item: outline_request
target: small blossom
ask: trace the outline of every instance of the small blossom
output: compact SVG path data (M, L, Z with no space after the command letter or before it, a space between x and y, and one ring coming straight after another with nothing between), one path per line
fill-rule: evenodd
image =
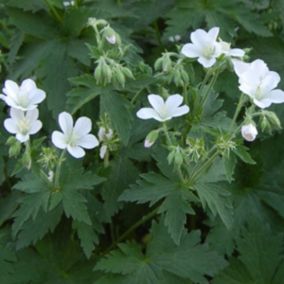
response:
M99 155L101 159L105 159L104 158L106 154L108 149L107 150L107 145L102 145L100 148Z
M16 134L16 139L22 143L27 141L29 140L29 136L32 135L36 134L42 127L42 122L38 120L39 114L39 113L38 109L28 110L30 111L25 112L21 110L13 108L11 108L10 113L11 118L9 118L4 121L4 126L7 131L12 134Z
M175 42L179 42L181 39L181 37L178 33L177 35L168 37L168 39L169 41L174 43Z
M183 97L179 94L175 94L170 96L164 101L162 97L158 95L153 94L149 94L151 95L148 95L148 100L152 107L153 108L143 108L138 111L136 115L141 119L154 119L161 122L169 120L173 118L174 117L178 117L186 114L189 112L189 108L187 105L179 106L181 105L183 101Z
M245 51L241 49L237 48L231 48L231 44L224 41L219 41L218 43L221 49L221 53L225 55L226 56L233 57L237 57L241 58L245 55Z
M258 132L256 128L253 124L249 123L251 124L243 125L241 128L241 133L243 138L247 141L251 142L255 140L257 135L258 135Z
M219 32L219 27L214 27L207 32L201 29L197 29L196 31L192 32L190 36L192 43L185 44L182 49L181 53L190 58L198 58L198 62L206 68L208 68L214 65L217 57L221 56L221 48L217 41L217 39Z
M67 8L67 7L74 6L75 5L75 1L63 1L63 6Z
M280 81L280 77L278 73L273 71L269 70L265 62L259 59L258 59L250 63L245 63L237 60L233 61L235 71L239 78L239 89L253 100L254 104L263 109L269 107L273 103L279 104L284 102L284 92L279 89L275 89Z
M106 40L111 44L113 45L116 44L116 36L114 35L110 35L112 36L106 36Z
M99 143L97 139L94 135L90 134L89 133L92 127L92 123L90 119L86 117L82 117L78 118L74 125L72 115L66 112L62 112L59 115L58 123L62 131L63 132L55 131L52 134L52 141L55 146L60 149L67 149L70 155L76 158L80 158L84 156L85 152L83 148L87 149L91 149L96 147Z
M35 109L39 103L40 103L45 99L46 95L44 91L40 89L38 89L35 83L32 79L27 79L22 82L19 87L14 81L10 80L5 81L3 90L2 90L5 95L0 95L0 99L4 100L7 105L13 108L25 111Z

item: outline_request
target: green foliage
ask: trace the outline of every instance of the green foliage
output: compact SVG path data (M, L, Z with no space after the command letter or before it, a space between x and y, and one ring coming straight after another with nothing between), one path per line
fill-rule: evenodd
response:
M111 252L100 261L96 265L95 269L108 273L122 275L124 276L119 278L122 283L164 283L168 273L177 276L177 281L181 281L181 279L187 279L193 281L193 283L209 283L203 275L213 276L226 265L225 260L216 253L208 248L206 244L200 244L200 232L194 231L189 234L184 232L179 246L176 245L167 234L166 229L162 224L153 224L150 237L150 241L147 245L146 253L143 254L140 247L134 243L120 244L118 249ZM106 280L111 282L116 278L110 277L103 278L97 283L105 283Z
M273 105L267 110L258 109L248 97L239 112L235 113L240 94L231 59L222 54L212 68L204 68L194 60L181 55L181 49L185 43L190 42L190 33L199 28L207 30L215 26L220 27L220 38L231 43L233 47L247 48L244 60L248 62L261 58L283 78L284 22L284 0L214 0L78 0L72 1L50 0L0 0L0 66L2 87L8 78L20 83L30 77L46 92L47 98L38 109L43 126L38 137L30 137L31 143L21 143L6 131L3 122L8 116L7 108L1 99L0 157L0 284L94 284L282 284L284 277L283 231L284 216L283 133L284 113L279 106ZM100 143L94 150L88 149L84 159L76 160L67 153L60 157L61 150L54 147L51 137L52 130L58 129L57 114L67 110L73 117L88 116L92 122L91 133L96 135ZM149 106L147 94L159 94L165 99L172 94L182 94L183 103L190 107L190 114L164 122L140 120L136 114L139 109ZM244 141L240 132L241 126L252 121L258 127L265 116L278 127L260 129L256 140L251 143ZM110 130L107 138L99 134L103 128ZM152 138L153 145L147 146L145 137Z

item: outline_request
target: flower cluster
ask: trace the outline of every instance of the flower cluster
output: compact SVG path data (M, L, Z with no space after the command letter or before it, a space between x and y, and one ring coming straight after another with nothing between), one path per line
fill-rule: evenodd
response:
M192 32L190 36L192 43L185 44L180 52L187 57L192 58L197 58L198 62L206 68L212 67L216 63L216 59L222 55L222 54L226 56L233 57L243 57L246 53L241 49L231 49L230 44L221 40L217 41L220 29L218 27L214 27L207 32L201 29L197 29L196 31Z
M44 91L40 89L38 89L35 83L32 79L27 79L22 82L20 86L16 83L10 80L5 80L3 91L4 95L0 95L0 99L2 99L10 107L10 117L4 121L4 126L9 133L16 135L16 139L22 143L28 141L30 136L37 133L42 127L42 123L38 120L39 112L37 108L39 103L40 103L45 99L46 95Z
M4 121L4 126L7 131L12 134L15 134L17 140L21 142L21 143L26 142L30 139L30 135L36 134L42 127L42 122L38 120L39 116L38 104L44 100L46 96L45 92L37 87L35 83L32 79L25 79L19 87L15 82L9 80L5 81L3 92L6 95L1 95L0 97L7 105L11 107L10 112L10 117ZM66 149L74 158L80 158L84 156L85 152L83 148L87 149L91 149L98 146L99 142L95 136L89 133L92 127L92 123L90 119L86 117L80 117L74 124L72 116L68 112L63 112L59 114L58 122L62 132L56 131L52 132L52 141L55 146L60 149Z

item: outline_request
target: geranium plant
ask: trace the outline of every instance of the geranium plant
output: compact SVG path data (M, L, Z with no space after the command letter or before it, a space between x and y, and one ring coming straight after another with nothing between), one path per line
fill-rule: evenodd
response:
M0 40L3 45L1 110L0 209L0 284L51 283L142 284L199 283L230 284L236 283L281 284L284 276L283 245L283 205L284 201L281 150L282 142L281 125L283 114L284 93L281 83L281 70L257 53L257 46L250 42L251 33L262 40L278 31L275 23L267 22L269 13L277 13L276 4L265 6L247 1L231 1L227 4L207 1L86 1L13 1L2 4L3 19L1 23L5 29ZM220 22L216 20L216 12L221 14Z

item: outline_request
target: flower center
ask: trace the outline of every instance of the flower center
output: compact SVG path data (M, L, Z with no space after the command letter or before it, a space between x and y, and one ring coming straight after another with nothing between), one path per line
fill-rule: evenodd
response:
M68 144L72 147L74 147L78 145L78 136L74 134L73 129L72 131L69 135L68 137L67 135L66 144Z
M28 134L30 129L30 125L29 121L26 117L24 118L18 122L18 127L19 131L22 135L26 135Z
M167 107L165 103L159 110L159 114L162 119L164 119L168 117L169 116L169 112Z
M215 51L215 47L211 45L207 45L203 50L202 53L205 58L210 59L213 55Z
M19 93L17 97L17 101L18 105L19 105L25 108L29 105L29 99L28 94L24 93Z

